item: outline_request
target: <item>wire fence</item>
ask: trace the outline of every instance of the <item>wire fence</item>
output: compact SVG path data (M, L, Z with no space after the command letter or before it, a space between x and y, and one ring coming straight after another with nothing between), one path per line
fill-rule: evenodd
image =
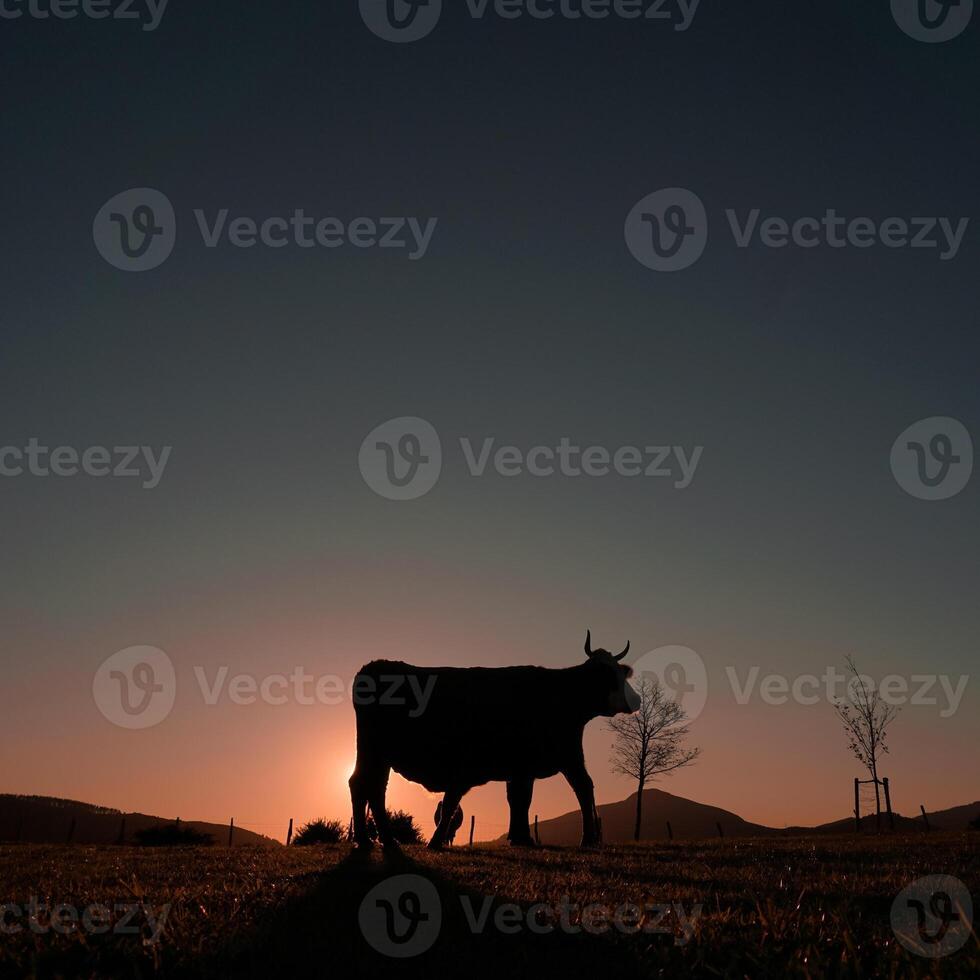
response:
M288 819L284 821L259 820L235 818L233 831L229 822L230 842L234 843L234 831L241 829L284 843L307 821L305 820ZM504 836L510 827L507 822L488 821L471 814L475 820L474 843L492 841ZM428 836L424 822L421 826L424 836ZM468 821L464 826L467 836L469 832Z

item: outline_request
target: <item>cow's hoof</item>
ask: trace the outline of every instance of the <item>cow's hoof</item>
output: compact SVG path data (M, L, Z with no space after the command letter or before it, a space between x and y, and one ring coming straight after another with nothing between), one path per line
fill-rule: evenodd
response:
M433 838L427 845L427 849L434 851L441 851L444 849L444 845L440 842Z
M358 853L362 853L366 854L371 852L374 847L374 843L369 839L365 839L363 840L355 841L354 851Z
M511 846L516 847L535 848L539 845L530 837L524 838L511 838L509 842Z
M583 837L580 847L584 849L595 849L599 848L601 841L597 838L587 837Z

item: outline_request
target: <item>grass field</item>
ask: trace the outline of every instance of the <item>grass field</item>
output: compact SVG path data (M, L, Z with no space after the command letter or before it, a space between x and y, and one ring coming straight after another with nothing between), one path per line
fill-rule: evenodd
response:
M529 851L491 845L436 854L408 847L401 856L356 855L347 846L272 850L241 848L138 849L122 847L10 845L0 847L0 905L8 904L0 933L0 976L77 977L331 977L401 975L445 978L585 976L612 971L613 976L809 977L980 977L980 948L975 931L959 951L937 960L913 955L897 942L889 921L893 899L912 880L934 874L955 874L977 899L980 875L977 834L935 834L910 837L720 840L649 845L610 845L598 851L546 848ZM438 895L437 910L424 924L434 941L422 954L396 962L373 948L359 925L358 910L366 893L390 876L409 874L430 880ZM626 912L604 932L602 923L625 906ZM32 898L42 908L30 920ZM639 920L630 905L645 909Z

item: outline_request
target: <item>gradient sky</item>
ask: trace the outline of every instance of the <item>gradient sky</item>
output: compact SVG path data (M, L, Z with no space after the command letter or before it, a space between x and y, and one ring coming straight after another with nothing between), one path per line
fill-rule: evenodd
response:
M685 33L656 22L470 20L455 3L429 38L414 44L388 44L367 31L354 4L173 3L155 33L116 21L0 21L3 152L0 188L0 445L173 445L162 484L150 492L127 480L0 478L0 615L4 664L0 791L50 794L188 819L227 820L282 837L289 817L348 816L347 779L353 757L352 707L202 705L192 670L350 675L380 656L430 664L576 664L587 627L609 649L684 644L708 664L709 702L692 729L704 757L662 787L776 826L846 816L854 764L829 706L736 705L724 669L817 674L852 653L869 674L972 673L980 634L978 478L954 499L929 504L905 494L890 474L889 449L900 432L921 417L952 416L980 435L977 353L978 172L976 24L949 44L918 44L896 28L887 4L704 3ZM300 207L315 216L438 216L439 225L424 261L378 250L204 249L190 216L195 207L261 219ZM579 444L705 446L694 484L680 492L659 480L469 477L457 440L555 446L563 436ZM944 263L932 251L735 248L721 216L726 208L794 218L833 209L847 216L972 218L960 255ZM936 809L976 799L977 686L972 681L955 716L910 706L895 723L887 769L898 810ZM394 504L372 493L357 470L358 447L372 427L394 416L422 416L438 429L447 458L439 485L421 500ZM107 723L92 701L92 675L109 654L138 643L162 647L178 667L178 704L158 728L132 733ZM178 210L178 246L163 267L136 276L106 265L92 244L92 219L109 197L134 186L159 188ZM682 273L655 274L632 259L623 242L624 217L643 195L674 185L702 197L713 225L704 257ZM594 722L585 743L600 803L626 797L629 783L608 773L608 736ZM463 800L485 838L505 831L504 787L492 784ZM561 778L538 785L532 811L548 817L575 807ZM428 819L434 802L396 777L388 800Z

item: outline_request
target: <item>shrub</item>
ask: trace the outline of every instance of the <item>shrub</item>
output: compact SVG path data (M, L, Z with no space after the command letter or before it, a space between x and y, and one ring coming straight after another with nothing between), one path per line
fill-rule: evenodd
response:
M397 842L401 844L422 844L424 840L421 829L415 824L413 816L407 812L400 810L393 812L389 811L388 816L392 834Z
M338 843L347 836L347 829L340 821L318 818L307 823L299 829L293 840L294 846L307 846L321 844L334 844Z
M392 834L398 844L421 844L426 842L421 830L416 824L412 815L405 811L400 810L396 811L388 811L388 818ZM379 840L375 820L369 815L367 819L366 828L368 837L373 841ZM345 839L350 839L349 835L345 832Z

